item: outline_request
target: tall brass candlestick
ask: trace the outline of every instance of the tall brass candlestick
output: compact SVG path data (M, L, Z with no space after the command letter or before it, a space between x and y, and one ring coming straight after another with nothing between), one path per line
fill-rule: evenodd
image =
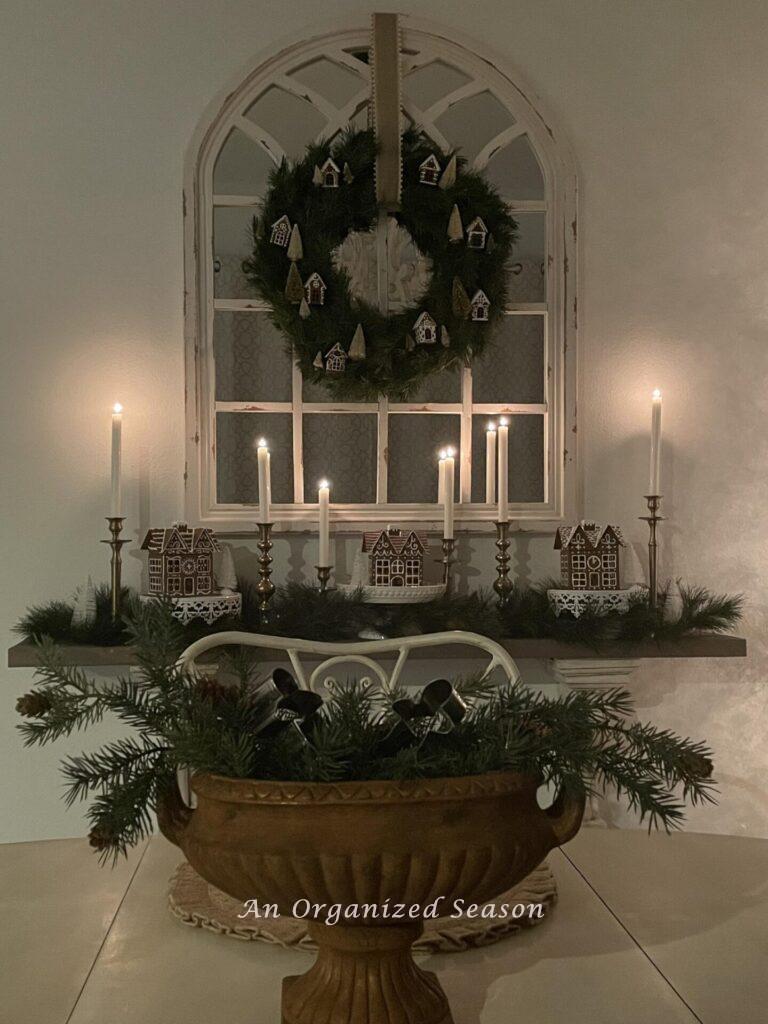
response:
M504 606L513 587L513 583L509 578L509 567L510 557L508 550L510 545L509 536L509 521L500 521L495 524L497 536L496 544L497 550L496 558L497 566L497 576L493 586L498 596L499 604Z
M443 538L442 542L443 560L442 558L443 570L443 579L446 589L446 594L451 595L453 583L452 574L452 569L454 560L455 542L455 538Z
M319 589L320 593L325 593L328 588L328 584L333 566L315 566L318 579Z
M257 546L259 553L258 563L259 567L259 581L256 587L261 621L266 624L269 620L268 613L268 605L275 592L275 587L270 578L272 571L271 565L273 560L269 553L272 547L271 534L273 523L261 523L257 524L258 535Z
M129 542L119 538L125 517L111 516L106 518L111 536L111 538L100 542L110 545L112 551L111 560L111 617L113 622L119 621L121 610L121 547Z
M645 498L648 506L649 516L638 517L649 524L649 541L648 545L649 557L649 606L656 610L658 593L657 576L657 524L665 518L659 514L661 495L646 495Z

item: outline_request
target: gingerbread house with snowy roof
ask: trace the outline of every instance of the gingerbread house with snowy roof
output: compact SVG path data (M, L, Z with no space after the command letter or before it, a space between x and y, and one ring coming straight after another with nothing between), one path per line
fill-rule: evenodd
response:
M441 165L433 152L419 165L419 182L430 185L438 185L441 169Z
M560 551L562 580L562 587L569 590L618 590L620 586L620 548L625 545L620 529L612 524L602 525L583 520L576 525L562 526L557 530L554 547Z
M340 169L333 159L329 156L320 167L320 171L322 187L327 188L338 188L340 183Z
M369 557L369 582L371 586L417 587L423 584L425 555L429 547L427 536L414 530L403 530L392 526L386 529L364 533L362 551Z
M184 523L176 523L169 528L150 529L143 540L142 549L148 551L148 587L150 595L160 595L176 597L210 596L215 590L213 563L214 553L219 550L219 545L212 530L207 528L193 528Z

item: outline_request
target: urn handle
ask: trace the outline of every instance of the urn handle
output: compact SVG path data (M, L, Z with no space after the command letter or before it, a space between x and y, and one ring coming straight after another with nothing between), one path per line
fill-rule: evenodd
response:
M556 840L556 845L560 846L571 840L578 832L582 822L586 798L584 793L577 794L568 791L565 787L561 787L554 801L545 812L549 819L551 828Z
M172 780L158 801L157 812L158 825L163 835L175 845L182 847L181 839L191 819L194 811L183 801L176 776Z

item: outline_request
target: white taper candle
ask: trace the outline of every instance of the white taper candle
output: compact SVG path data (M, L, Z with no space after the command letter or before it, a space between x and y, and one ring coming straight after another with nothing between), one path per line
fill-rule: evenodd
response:
M119 402L113 406L111 429L111 494L110 517L122 517L121 479L122 445L122 416L123 408Z
M270 454L265 438L261 438L258 442L257 452L258 466L258 483L259 511L258 522L265 523L270 523L271 487L271 477Z
M453 539L454 535L454 479L455 471L454 448L446 448L445 457L440 460L444 464L443 495L444 523L443 535L444 539Z
M652 394L651 442L650 449L650 470L649 495L660 495L661 455L662 438L661 427L662 405L662 397L660 389L655 389Z
M444 504L445 470L445 465L444 461L447 455L447 451L445 449L441 449L439 453L438 470L438 493L437 502L440 507Z
M497 478L498 500L498 522L507 522L509 518L508 503L508 420L503 417L499 419L498 433L498 471Z
M331 566L330 557L329 505L329 482L324 480L319 483L318 495L319 515L319 543L318 566L323 567Z
M492 421L488 425L486 433L486 493L485 500L487 504L493 504L496 499L496 426Z

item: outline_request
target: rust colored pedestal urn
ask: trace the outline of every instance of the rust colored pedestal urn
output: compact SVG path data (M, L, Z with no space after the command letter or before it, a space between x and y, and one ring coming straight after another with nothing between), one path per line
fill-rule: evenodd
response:
M501 772L460 778L337 783L267 782L198 774L192 781L198 807L189 811L176 793L167 799L158 817L163 834L182 849L192 866L208 882L237 899L277 904L281 914L290 915L299 901L325 905L308 927L319 948L315 964L306 974L283 980L282 1024L452 1024L448 1002L435 975L416 967L410 946L423 930L420 919L344 918L343 909L371 905L392 911L395 904L427 906L441 896L441 913L449 911L455 899L481 904L521 881L554 848L574 837L581 823L584 801L561 794L551 807L542 811L536 800L537 781L530 776ZM330 905L342 905L340 924L324 924Z

